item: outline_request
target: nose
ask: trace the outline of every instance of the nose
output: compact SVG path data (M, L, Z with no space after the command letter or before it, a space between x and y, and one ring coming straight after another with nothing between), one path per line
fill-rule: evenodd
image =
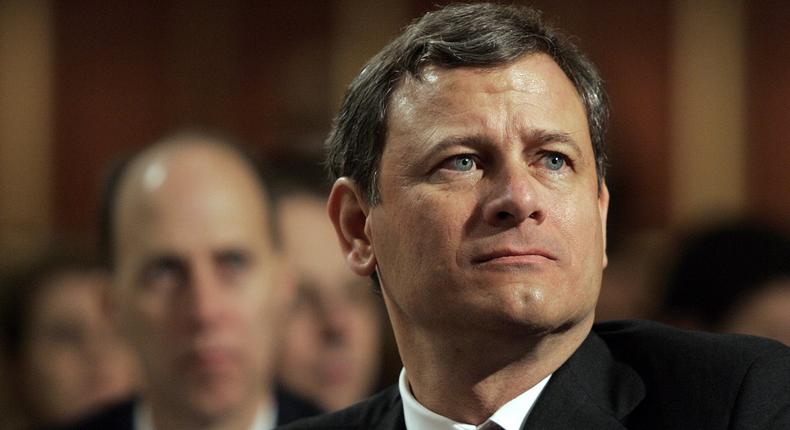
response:
M198 267L194 267L187 285L184 292L184 300L190 328L199 329L211 324L220 317L222 306L222 298L220 292L221 286L216 276L209 270Z
M509 228L517 226L530 219L537 224L542 223L546 215L540 205L535 186L535 180L530 173L527 166L516 162L513 166L505 166L493 177L490 191L484 203L483 212L483 219L489 225L500 228Z

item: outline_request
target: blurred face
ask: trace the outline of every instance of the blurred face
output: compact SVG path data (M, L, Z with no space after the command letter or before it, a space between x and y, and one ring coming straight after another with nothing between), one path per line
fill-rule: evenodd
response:
M297 297L290 313L283 341L280 375L286 387L314 401L326 410L336 410L360 400L370 394L378 371L380 334L377 302L371 292L370 282L354 275L346 266L337 248L334 231L326 214L325 203L317 198L306 196L295 196L282 201L278 216L283 243L298 283Z
M775 280L760 288L736 307L734 312L724 324L723 331L741 333L772 338L790 346L790 295L790 278L784 278Z
M197 146L184 148L149 162L134 173L122 190L116 229L118 255L116 277L120 314L129 336L140 354L149 384L147 394L152 403L175 413L212 420L251 404L257 407L268 392L264 388L270 379L271 357L278 306L278 284L274 277L275 260L270 244L263 195L251 174L237 159L216 149Z
M386 303L396 325L446 331L451 333L494 330L499 333L550 332L585 322L591 324L605 259L604 231L609 192L603 186L599 193L594 158L584 108L571 82L548 56L532 55L495 69L426 69L422 81L407 79L393 95L389 112L388 135L380 166L381 203L369 209L365 227L382 277Z
M38 423L51 423L69 420L129 395L133 387L135 369L131 353L126 345L121 341L110 322L103 301L103 295L109 279L102 273L74 272L56 277L43 287L39 296L34 300L30 320L30 334L23 352L25 367L25 396L31 408L31 412Z

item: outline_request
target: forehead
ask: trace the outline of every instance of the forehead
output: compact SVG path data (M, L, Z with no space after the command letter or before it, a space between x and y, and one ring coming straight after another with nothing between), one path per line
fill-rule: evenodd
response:
M430 66L423 70L419 79L407 77L396 90L391 101L388 131L391 135L421 131L425 133L437 133L437 124L442 127L459 126L467 132L469 127L479 126L483 128L552 128L579 135L580 140L589 140L586 115L581 99L572 83L552 58L544 54L532 54L520 58L514 62L491 68L462 68L446 69Z
M34 303L34 309L45 319L55 319L64 315L84 315L99 307L99 303L101 299L102 290L107 284L108 280L105 274L99 272L75 271L61 274L49 280L46 288L39 294Z
M325 201L317 197L304 194L296 194L282 200L278 206L278 220L284 249L298 275L311 279L316 283L335 286L354 280L355 276L347 267L341 253L338 248L336 235L327 213Z
M182 150L149 160L130 172L130 177L122 187L119 197L116 224L116 233L121 259L125 249L133 248L156 249L169 249L175 252L191 252L199 248L246 245L251 246L268 242L265 195L250 168L242 161L220 152L199 148L195 150Z

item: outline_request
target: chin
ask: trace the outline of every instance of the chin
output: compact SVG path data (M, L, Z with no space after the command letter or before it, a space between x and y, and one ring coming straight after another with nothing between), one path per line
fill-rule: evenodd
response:
M543 286L529 286L524 284L516 286L502 286L507 293L498 296L499 300L495 303L490 303L491 320L500 322L494 324L511 331L511 333L534 335L556 334L565 332L586 321L592 313L594 308L573 306L569 302L574 299L578 300L579 296L564 300L565 294L557 295L555 291Z
M209 421L219 418L235 410L248 398L240 387L236 386L232 386L226 383L219 382L206 386L194 388L190 396L190 408L198 415Z
M209 423L222 418L235 411L239 408L239 401L222 398L218 398L216 396L195 398L190 406L196 416L200 416L203 421Z

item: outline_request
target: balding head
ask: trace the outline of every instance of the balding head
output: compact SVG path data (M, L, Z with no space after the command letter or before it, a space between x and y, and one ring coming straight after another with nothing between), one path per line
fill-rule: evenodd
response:
M171 178L167 186L177 193L179 186L193 193L201 186L200 182L225 194L231 178L224 182L217 181L217 177L225 178L229 172L242 183L253 186L257 192L252 195L254 202L264 206L264 221L269 229L266 233L267 239L277 245L277 236L267 192L263 179L263 175L258 166L243 149L227 139L204 133L187 131L177 133L162 139L130 157L120 160L111 170L101 196L99 226L102 255L108 266L114 267L117 250L117 237L120 218L120 209L134 206L139 198L149 198L169 192L163 188L166 176Z
M225 417L253 412L270 397L271 361L284 297L282 284L277 277L279 262L272 246L265 192L252 164L235 148L215 139L194 135L180 135L161 142L143 151L128 163L117 178L115 195L109 202L109 231L113 239L115 297L124 328L140 354L149 384L148 398L154 411L179 421L179 427L189 428L208 423L218 424Z

